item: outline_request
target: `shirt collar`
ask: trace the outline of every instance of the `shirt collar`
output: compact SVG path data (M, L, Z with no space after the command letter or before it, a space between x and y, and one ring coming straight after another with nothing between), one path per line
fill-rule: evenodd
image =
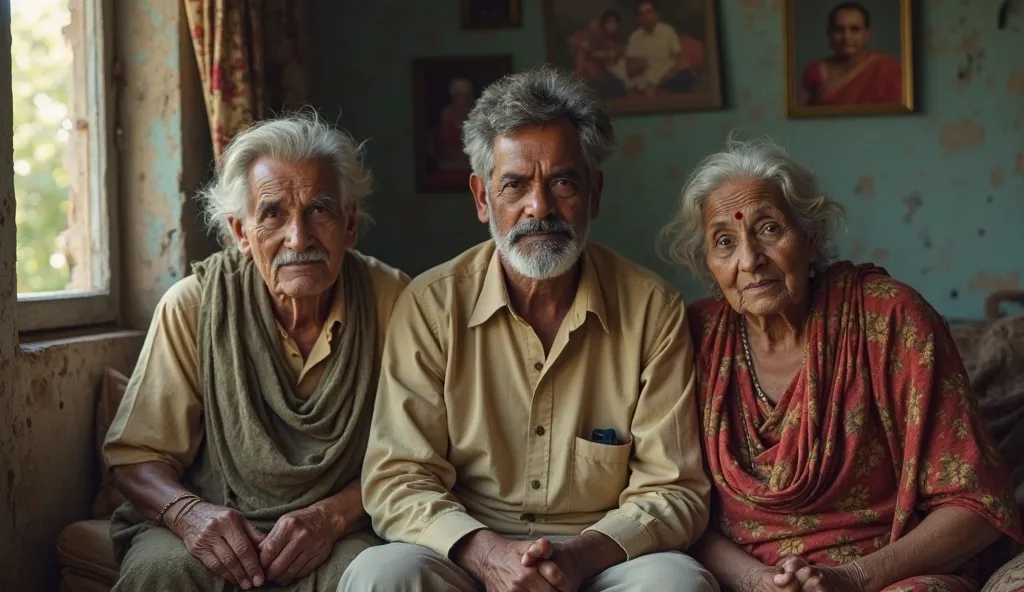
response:
M340 271L333 289L332 301L330 310L324 324L324 328L328 331L321 331L321 335L324 335L326 339L332 340L337 330L345 324L346 316L346 305L344 293L344 274ZM283 325L278 320L277 324L281 337L285 339L291 339Z
M607 314L599 279L591 258L585 249L583 256L583 268L576 294L567 316L574 330L583 324L588 312L593 312L606 332L608 332ZM475 327L487 321L498 311L503 308L511 310L505 281L504 272L498 251L496 247L487 268L482 288L469 320L469 327Z

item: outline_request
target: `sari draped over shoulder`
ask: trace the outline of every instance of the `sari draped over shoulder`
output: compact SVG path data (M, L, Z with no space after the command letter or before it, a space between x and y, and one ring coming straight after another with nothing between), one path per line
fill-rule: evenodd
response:
M958 506L976 512L1019 542L1023 540L1005 466L981 419L965 370L944 321L914 290L892 279L879 267L840 262L812 281L811 310L807 320L805 362L773 409L758 400L738 330L741 317L724 301L704 300L692 306L689 315L694 342L698 344L697 375L705 457L714 482L713 515L721 532L763 563L773 565L785 556L798 555L813 564L834 565L847 563L896 541L916 526L927 513L941 507Z
M848 73L834 77L830 76L829 60L814 62L806 68L803 76L802 85L808 94L810 105L853 105L899 103L903 95L903 81L902 66L896 58L880 53L872 53L860 64Z

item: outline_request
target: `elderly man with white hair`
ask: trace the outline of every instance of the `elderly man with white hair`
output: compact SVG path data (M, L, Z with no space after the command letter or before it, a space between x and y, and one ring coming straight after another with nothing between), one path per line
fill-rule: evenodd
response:
M174 285L160 301L137 365L103 448L116 484L128 501L114 514L111 530L122 571L115 590L243 590L275 584L294 591L334 591L342 572L356 554L379 541L367 530L359 482L386 328L394 304L408 280L401 272L353 250L372 176L363 167L361 149L347 134L332 128L311 113L262 122L239 134L225 150L213 184L203 193L209 218L232 245L194 266L195 273Z
M717 591L716 581L682 550L699 536L707 524L709 484L701 463L691 346L682 298L662 279L588 239L590 221L597 216L603 182L602 163L613 149L613 129L606 113L582 80L547 68L506 77L484 91L464 127L464 144L472 166L471 187L479 220L489 225L493 239L416 278L399 299L389 331L363 477L364 502L378 534L394 543L365 551L347 568L341 590L636 591L654 590Z

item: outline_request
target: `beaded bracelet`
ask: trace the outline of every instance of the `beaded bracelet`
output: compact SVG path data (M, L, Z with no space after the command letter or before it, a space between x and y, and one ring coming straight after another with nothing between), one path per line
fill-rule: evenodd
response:
M185 499L198 499L198 496L191 493L185 493L176 497L163 506L159 513L156 522L162 523L165 514L172 506Z

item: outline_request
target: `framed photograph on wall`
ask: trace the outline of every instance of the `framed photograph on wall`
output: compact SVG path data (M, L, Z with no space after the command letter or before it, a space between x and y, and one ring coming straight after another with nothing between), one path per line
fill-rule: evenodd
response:
M786 0L787 90L789 115L794 117L839 116L914 112L914 84L911 0L859 0L855 2L841 2L834 0Z
M413 62L413 105L417 187L420 192L435 192L468 191L468 178L471 172L468 161L462 149L462 125L483 89L511 72L511 55L419 59Z
M544 0L548 60L551 64L576 73L587 79L602 98L611 114L717 108L723 105L721 84L716 1L709 0Z
M460 0L460 4L462 28L469 29L513 28L521 26L521 0Z

